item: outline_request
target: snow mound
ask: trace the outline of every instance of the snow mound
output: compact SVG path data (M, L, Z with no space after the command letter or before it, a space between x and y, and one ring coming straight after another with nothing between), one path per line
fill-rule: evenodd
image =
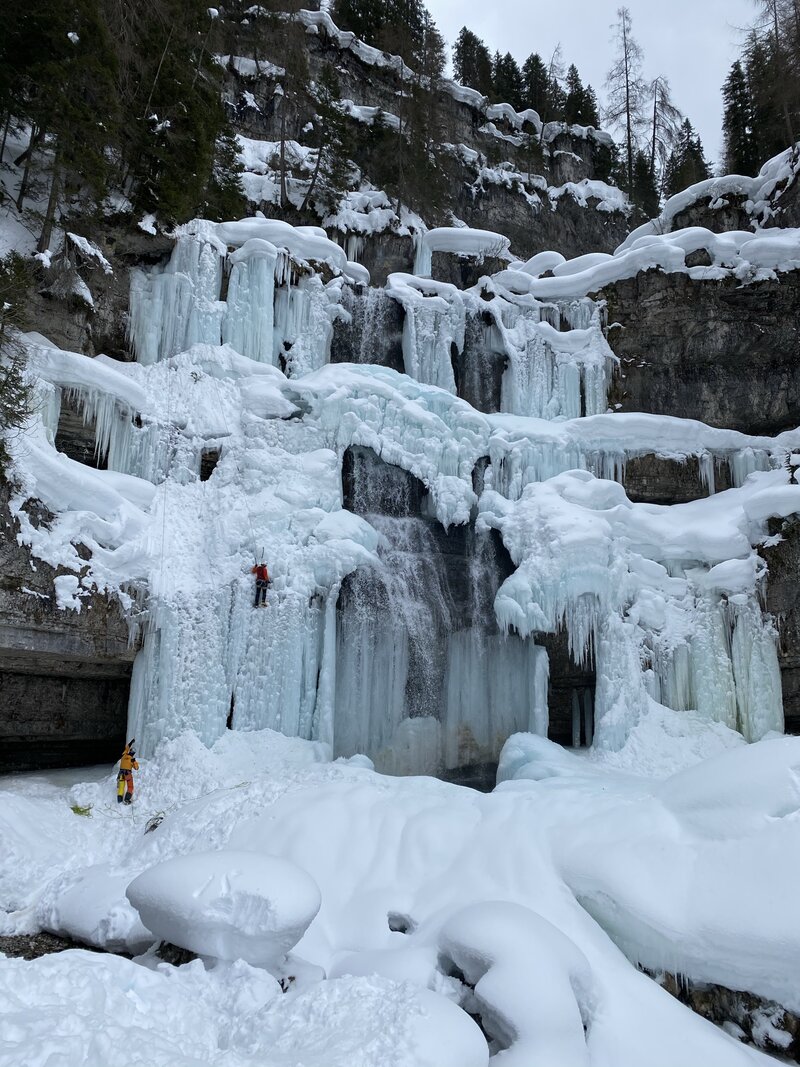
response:
M587 1067L590 1061L584 1031L590 1021L592 974L587 958L568 937L550 923L526 907L508 902L489 902L465 908L448 921L440 936L440 954L453 962L474 989L473 1011L480 1012L484 1028L503 1050L500 1057L505 1067L526 1067L537 1062L562 1067Z
M319 890L311 877L290 861L243 851L220 851L180 856L156 865L134 879L126 890L127 897L138 911L144 923L157 937L200 954L227 960L243 959L254 965L276 966L297 943L318 912L321 902Z

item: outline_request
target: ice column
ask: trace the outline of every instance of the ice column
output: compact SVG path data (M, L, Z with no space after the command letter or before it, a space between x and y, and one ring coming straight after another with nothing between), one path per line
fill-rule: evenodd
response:
M227 249L213 234L209 225L201 222L179 233L169 262L166 267L148 272L136 271L132 273L130 301L130 331L132 343L139 362L148 365L181 352L197 342L219 344L224 306L220 299L222 264Z
M274 286L277 251L269 242L258 239L250 239L242 247L231 254L229 260L231 267L225 312L222 322L222 340L247 357L260 362L274 363L273 318Z

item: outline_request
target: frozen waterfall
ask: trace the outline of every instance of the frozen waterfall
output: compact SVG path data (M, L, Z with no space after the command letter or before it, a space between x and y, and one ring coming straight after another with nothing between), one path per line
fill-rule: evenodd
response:
M337 756L365 752L386 772L439 773L492 764L507 737L522 730L547 735L551 697L562 737L618 749L655 702L737 730L750 740L782 727L782 703L774 626L759 600L765 568L753 548L764 535L764 516L800 511L782 464L783 444L676 419L607 413L607 395L615 362L604 336L603 306L591 299L540 301L486 278L468 292L428 278L392 274L385 289L370 289L337 247L318 231L257 218L232 224L194 223L179 230L169 262L132 277L130 332L137 363L96 360L31 343L42 398L39 495L54 512L65 506L80 517L53 529L53 540L93 545L92 580L129 598L144 637L131 684L130 727L146 756L161 739L191 728L209 743L229 729L269 728L327 743ZM727 492L672 507L631 501L623 488L627 463L640 456L694 464L699 495L733 484ZM94 428L97 454L108 464L83 513L79 464L54 466L52 448L63 394ZM268 610L253 609L251 568L263 552L273 578ZM548 680L552 663L563 677Z

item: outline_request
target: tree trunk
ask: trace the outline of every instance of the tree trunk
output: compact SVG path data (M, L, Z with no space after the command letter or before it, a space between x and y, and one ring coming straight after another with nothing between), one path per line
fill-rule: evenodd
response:
M37 244L37 251L41 253L46 252L50 244L60 181L60 153L57 147L54 159L50 192L41 235Z
M317 157L314 170L310 184L306 193L300 209L302 213L307 209L320 172L323 152L327 142L327 131L323 128Z
M25 159L25 166L16 204L18 210L22 210L24 201L27 194L32 156L40 134L34 125L31 130L31 135L28 148L23 155ZM19 161L23 158L19 156Z
M654 84L653 122L651 150L651 158L650 162L651 170L651 174L655 177L655 163L657 135L657 111L658 89L658 78Z
M3 133L2 142L0 146L0 163L2 160L4 155L11 118L11 113L9 110L6 120Z
M151 85L146 105L142 117L143 120L148 118L148 114L150 110L153 94L157 85L164 60L167 54L174 31L174 23L170 30L163 50L159 62L153 81Z
M286 165L285 142L285 114L286 96L281 97L280 155L280 193L281 207L284 211L288 205L288 196L286 184Z
M628 194L633 190L633 155L632 122L630 94L630 58L627 34L627 28L623 20L623 46L625 77L626 120L627 162Z

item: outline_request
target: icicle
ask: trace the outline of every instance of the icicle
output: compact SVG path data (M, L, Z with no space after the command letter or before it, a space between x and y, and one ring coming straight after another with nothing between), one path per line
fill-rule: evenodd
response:
M783 731L784 726L781 675L777 652L776 632L770 618L764 616L757 602L753 598L731 597L730 606L733 627L732 650L732 662L735 681L739 729L748 741L757 741L770 731Z
M770 453L764 450L747 447L728 456L728 462L732 484L735 488L743 485L748 476L753 472L769 470L772 466Z
M708 493L708 495L714 495L716 491L715 478L715 460L713 454L706 452L702 452L698 457L699 470L701 483Z
M432 253L430 248L424 240L424 234L416 232L413 239L414 243L415 257L413 270L413 274L419 277L430 277L432 269Z
M225 312L222 322L222 340L247 357L260 362L273 363L273 319L274 285L277 254L274 248L265 241L250 241L230 256L231 268Z

